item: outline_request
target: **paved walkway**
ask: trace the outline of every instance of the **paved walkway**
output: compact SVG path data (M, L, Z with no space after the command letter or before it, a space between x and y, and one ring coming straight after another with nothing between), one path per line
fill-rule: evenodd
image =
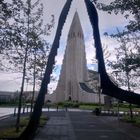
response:
M36 140L75 140L75 135L73 129L73 128L70 121L69 114L68 112L64 112L60 111L62 112L48 112L47 115L49 115L50 119L44 128L39 131L39 133L35 139Z
M47 114L50 118L50 119L46 125L46 126L40 129L39 132L35 138L35 140L140 140L140 128L135 127L130 124L123 123L118 121L117 117L105 116L94 116L92 113L88 112L68 112L60 111L62 112L57 111L59 112L47 112Z

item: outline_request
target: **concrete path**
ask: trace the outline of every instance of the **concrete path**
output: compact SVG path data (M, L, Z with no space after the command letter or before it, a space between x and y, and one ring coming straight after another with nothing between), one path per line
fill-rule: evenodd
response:
M5 116L11 114L15 113L14 112L14 108L10 107L12 108L6 107L0 107L0 117Z
M135 133L130 133L132 132L131 129L134 128L129 125L123 126L123 123L118 122L117 117L99 116L95 116L90 113L83 113L85 114L75 112L71 112L70 115L70 116L74 131L76 135L76 139L79 140L138 140L140 139L140 135L139 132L140 132L140 128L136 128L135 127L135 131L137 129L137 134L139 134L139 135L138 137L136 137Z
M64 112L60 111L62 112L48 112L47 114L50 118L50 119L44 128L39 131L39 133L35 139L36 140L75 140L75 134L74 134L72 126L70 120L68 112Z
M46 125L46 126L40 129L39 132L35 138L35 140L140 140L140 128L135 127L130 124L123 123L118 121L117 117L105 116L96 116L89 112L69 112L60 111L56 112L47 112L47 114L50 118L50 119Z

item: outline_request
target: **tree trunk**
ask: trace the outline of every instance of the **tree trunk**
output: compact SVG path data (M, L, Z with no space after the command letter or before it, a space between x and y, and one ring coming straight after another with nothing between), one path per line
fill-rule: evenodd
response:
M33 89L31 101L31 115L33 111L34 97L35 93L35 89L36 75L36 71L35 73L36 65L36 51L35 49L34 60L34 65L33 78Z
M19 138L21 140L29 140L33 137L36 130L39 124L40 118L42 112L42 108L44 104L45 96L46 92L47 94L48 85L50 81L50 76L52 72L54 63L55 63L55 57L57 54L57 50L59 47L59 42L63 26L65 22L68 12L69 11L72 0L67 0L64 6L59 19L58 26L55 37L50 53L48 58L47 65L44 76L42 81L41 86L37 99L35 103L33 112L32 114L28 125L24 131Z

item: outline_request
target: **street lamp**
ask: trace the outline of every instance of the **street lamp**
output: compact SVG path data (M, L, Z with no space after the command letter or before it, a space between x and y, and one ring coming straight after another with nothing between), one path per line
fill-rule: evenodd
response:
M119 87L119 85L117 81L119 71L120 72L122 71L117 70L112 72L112 73L115 73L115 77L116 75L115 80L117 80L113 83L118 87ZM117 111L118 113L118 121L120 117L119 112L119 106L120 100L118 99Z

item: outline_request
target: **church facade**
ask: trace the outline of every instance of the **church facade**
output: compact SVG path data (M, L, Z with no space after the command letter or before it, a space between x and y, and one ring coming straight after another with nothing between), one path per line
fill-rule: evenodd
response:
M47 94L46 96L46 100L50 100L53 102L61 102L69 100L72 101L91 103L95 103L99 102L99 99L98 90L96 90L97 86L98 85L99 87L99 80L96 79L96 83L95 80L91 80L94 76L94 74L92 78L89 76L89 72L87 68L86 56L85 51L85 47L84 36L82 28L79 17L77 12L76 12L73 19L68 35L66 48L63 61L59 79L57 87L53 94ZM81 88L79 83L84 83L88 81L92 81L89 85L92 89L93 87L95 92L97 93L89 93L85 91ZM104 101L104 97L102 94L100 97L102 104ZM97 76L97 72L94 72L95 76L96 76Z

